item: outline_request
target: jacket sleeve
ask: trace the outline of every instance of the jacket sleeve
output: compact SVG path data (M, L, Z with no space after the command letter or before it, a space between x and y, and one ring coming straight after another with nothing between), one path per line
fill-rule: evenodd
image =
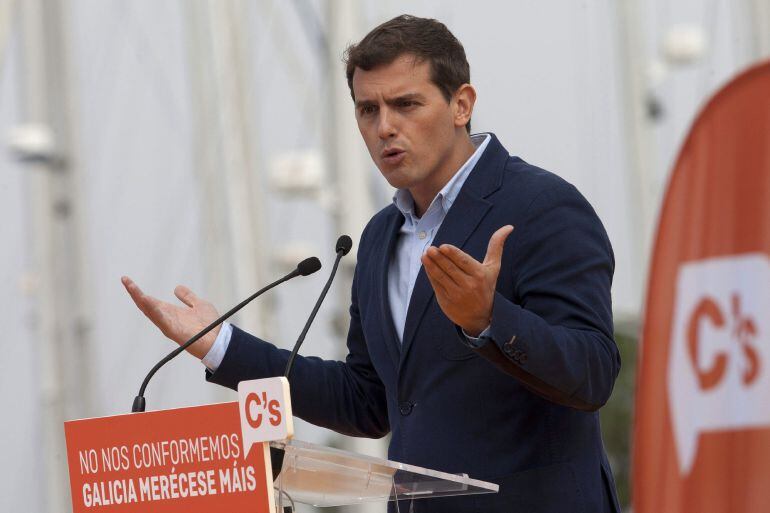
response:
M610 291L614 266L612 250L603 226L590 205L573 186L563 183L538 194L528 208L523 225L517 226L509 257L503 259L503 265L511 266L501 277L512 277L513 293L510 298L499 291L507 288L498 283L489 332L490 341L476 350L502 370L518 379L533 392L553 402L578 409L590 411L596 410L608 400L620 368L620 356L614 341Z
M349 353L344 361L325 360L315 357L296 356L290 378L293 413L306 421L347 435L374 438L382 437L389 432L389 426L384 387L371 363L361 327L357 304L356 281L354 276L350 325L347 341ZM214 373L207 371L207 380L236 390L240 381L283 375L290 352L251 335L234 326L230 344L221 364Z

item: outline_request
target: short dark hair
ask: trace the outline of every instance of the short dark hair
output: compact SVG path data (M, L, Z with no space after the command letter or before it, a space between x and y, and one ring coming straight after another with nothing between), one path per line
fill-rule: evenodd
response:
M470 69L463 46L444 24L434 19L422 18L404 14L394 18L378 26L368 33L359 43L350 45L345 52L346 75L351 95L355 101L353 86L353 76L356 68L369 71L379 66L390 64L401 55L408 54L414 55L418 60L430 63L431 80L440 90L448 103L460 86L470 82ZM470 120L465 128L470 132Z

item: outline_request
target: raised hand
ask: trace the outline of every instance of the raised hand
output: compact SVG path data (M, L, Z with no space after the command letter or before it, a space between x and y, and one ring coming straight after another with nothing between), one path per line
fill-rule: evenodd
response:
M183 285L177 286L174 290L174 294L185 306L176 305L159 300L143 293L141 289L129 278L124 276L121 281L136 305L161 331L165 336L181 345L220 316L212 304L197 297L190 289ZM206 355L216 339L220 327L218 326L190 347L186 350L201 360Z
M450 320L462 328L470 336L477 336L490 325L496 284L500 269L504 242L513 230L514 226L506 225L495 232L490 239L484 261L480 262L451 244L444 244L439 247L430 246L422 256L422 262L429 280L435 292L437 301L441 309Z

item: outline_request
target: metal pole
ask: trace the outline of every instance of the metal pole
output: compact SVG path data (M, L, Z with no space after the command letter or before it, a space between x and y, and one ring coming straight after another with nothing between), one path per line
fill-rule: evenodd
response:
M0 72L2 71L6 53L10 40L9 34L13 25L12 21L16 18L16 10L17 4L16 0L0 0Z
M249 3L241 0L230 2L200 0L190 3L190 57L196 118L196 163L201 183L202 216L206 257L206 278L209 295L216 304L229 304L235 298L248 296L266 274L269 256L265 254L262 207L265 203L259 181L259 172L252 145L256 138L254 134L254 110L250 100L254 86L246 31ZM269 297L239 314L239 324L270 339L273 330L268 321L272 316L267 313Z
M354 250L342 263L341 271L337 279L338 305L334 323L336 333L341 337L345 335L348 324L348 310L355 261L355 252L362 230L374 211L372 196L367 179L371 162L365 151L355 119L353 104L345 76L342 61L344 49L362 35L358 33L359 19L359 4L352 0L341 0L327 3L328 30L327 35L326 64L323 68L326 74L327 92L331 101L323 102L327 106L325 116L331 129L325 132L327 150L325 155L335 197L333 217L334 226L339 234L349 234L354 242ZM340 348L340 359L345 356Z
M328 91L331 98L329 112L329 126L333 128L327 131L328 167L333 178L337 199L337 208L334 220L338 233L348 233L357 244L360 240L360 234L374 211L373 201L368 179L371 161L366 153L355 121L354 110L341 59L344 49L363 35L359 33L359 3L353 0L341 0L327 3L328 35L328 63L326 67ZM349 321L347 311L350 300L350 293L355 260L352 253L342 261L346 264L341 270L337 285L340 294L338 304L343 305L338 311L338 319L346 319L335 322L338 334L342 336ZM381 456L387 453L387 443L385 439L343 438L338 442L348 450ZM374 504L362 504L357 508L363 512L374 512L382 509Z
M327 17L329 21L328 38L328 66L326 66L328 89L331 101L329 103L329 126L334 128L327 131L329 153L328 158L330 174L334 177L338 208L335 214L335 223L339 232L349 234L355 242L359 241L364 226L374 212L368 179L371 162L366 153L355 121L353 104L344 74L342 59L344 49L362 35L359 31L359 3L353 0L339 0L327 3ZM351 263L355 260L350 258L347 262Z
M623 103L625 107L625 128L628 162L631 171L629 187L629 196L632 201L631 216L635 234L634 239L636 257L633 261L635 282L632 287L639 293L640 306L645 290L655 221L657 217L657 208L654 191L654 151L651 125L646 110L648 89L645 72L646 68L646 61L643 49L643 32L642 15L638 0L619 0L615 6L617 19L618 40L620 48L621 69L623 76Z
M753 25L753 36L754 42L753 47L753 59L757 60L770 57L770 0L748 0L749 5L747 10L751 16L750 25Z
M43 465L45 472L45 511L58 513L70 509L69 488L67 484L66 457L62 423L66 419L86 416L92 412L91 366L88 336L81 237L83 232L80 219L82 200L79 190L72 150L65 27L62 14L67 11L67 2L45 2L41 0L28 0L21 4L21 86L24 124L16 128L14 147L26 169L30 186L32 267L35 341L39 344L41 429L43 433Z

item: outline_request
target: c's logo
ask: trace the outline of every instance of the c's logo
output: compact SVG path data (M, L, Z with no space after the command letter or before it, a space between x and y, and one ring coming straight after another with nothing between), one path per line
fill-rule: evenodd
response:
M249 425L254 429L259 428L262 422L262 414L257 412L254 416L252 409L258 412L261 408L262 404L258 394L253 392L248 394L245 401L244 412L245 417Z
M293 437L293 423L291 409L289 385L285 377L276 377L239 382L238 390L244 458L246 458L254 444L269 441L286 439Z
M703 358L700 349L700 333L702 325L707 322L712 325L712 329L724 329L726 322L725 316L716 301L709 297L704 297L697 304L689 321L687 331L687 344L689 357L697 378L699 386L704 391L714 388L721 383L725 376L729 359L729 354L723 350L717 352L713 359L713 364L705 368L700 363ZM740 296L734 292L731 297L732 313L731 321L733 326L730 339L741 346L744 361L741 376L741 381L744 386L750 386L757 380L760 370L760 360L756 349L753 344L757 334L756 324L753 318L742 315Z
M767 370L770 353L770 316L764 314L770 311L770 258L761 252L687 262L680 266L677 278L667 376L668 403L681 474L689 474L696 459L699 437L704 433L770 428L770 403L767 399L770 388L770 374Z

